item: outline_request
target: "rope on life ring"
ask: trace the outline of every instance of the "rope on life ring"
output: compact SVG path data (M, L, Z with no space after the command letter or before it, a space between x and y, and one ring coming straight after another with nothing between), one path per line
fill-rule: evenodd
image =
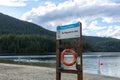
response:
M75 51L71 49L64 49L61 54L61 59L64 65L69 66L71 66L75 64L77 59L77 55ZM65 57L64 56L66 52L67 54L67 52L71 53L73 56L73 60L71 62L67 62L65 61Z

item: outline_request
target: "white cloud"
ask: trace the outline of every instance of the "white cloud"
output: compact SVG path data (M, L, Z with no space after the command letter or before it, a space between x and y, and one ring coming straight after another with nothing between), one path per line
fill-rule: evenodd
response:
M116 22L120 22L120 17L113 17L115 18L111 17L103 17L103 22L111 23Z
M17 1L5 0L0 0L0 5L5 6L26 6L26 3L22 1Z
M120 39L120 26L109 26L107 30L103 30L103 31L97 33L99 37L100 36L107 37L111 37Z
M21 6L26 6L26 2L31 1L35 1L36 2L40 0L0 0L0 5L5 6L14 6L12 7Z
M96 21L92 21L91 23L86 29L94 31L92 30L95 30L96 31L105 29L107 27L101 26L96 25L98 24L98 23L97 19Z
M79 21L81 21L83 25L83 28L84 34L88 34L88 31L92 29L92 30L96 31L99 30L104 31L102 30L106 28L106 26L100 26L96 25L99 23L96 21L91 21L91 24L89 25L87 25L87 21L90 20L94 19L98 17L103 18L103 22L111 23L114 22L120 22L120 15L119 17L120 11L120 4L118 3L113 2L110 0L79 0L69 0L62 3L60 3L57 5L51 2L45 2L45 4L40 6L37 8L32 8L32 10L25 13L21 17L22 20L25 20L30 21L37 24L42 26L47 29L55 31L57 25L62 25Z
M39 1L37 0L2 0L5 1Z
M120 26L114 26L114 29L113 27L109 36L113 36L112 37L120 39Z

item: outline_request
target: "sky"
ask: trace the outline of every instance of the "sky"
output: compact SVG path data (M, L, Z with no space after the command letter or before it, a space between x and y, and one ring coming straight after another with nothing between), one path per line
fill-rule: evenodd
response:
M81 22L82 24L82 34L88 36L95 36L106 37L110 37L120 39L120 0L0 0L0 13L6 14L10 16L14 17L18 19L34 23L43 27L46 29L53 31L56 31L56 27L60 25L73 24L71 23Z

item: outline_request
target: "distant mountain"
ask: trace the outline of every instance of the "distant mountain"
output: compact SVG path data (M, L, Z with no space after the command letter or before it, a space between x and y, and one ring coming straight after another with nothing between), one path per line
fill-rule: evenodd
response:
M55 32L50 31L43 28L42 27L35 24L29 22L23 21L17 19L4 14L0 13L0 34L33 34L46 35L55 36Z
M55 38L56 32L54 32L47 30L42 27L32 23L20 20L1 13L0 14L0 53L6 52L15 53L37 53L37 54L45 52L55 52L56 46L56 40ZM120 52L120 39L108 38L102 37L84 36L82 38L83 51L85 52L98 51L105 51L110 52L108 51L115 52ZM70 43L72 43L69 40L67 41Z
M83 36L83 42L86 43L87 41L87 49L89 49L88 44L90 46L90 50L94 51L97 52L95 51L100 52L120 52L120 39L111 38L101 37L85 36ZM84 46L85 46L85 45L84 44Z
M83 36L83 40L91 43L94 44L106 41L113 40L119 40L117 39L108 37L107 39L107 37L103 37L93 36Z

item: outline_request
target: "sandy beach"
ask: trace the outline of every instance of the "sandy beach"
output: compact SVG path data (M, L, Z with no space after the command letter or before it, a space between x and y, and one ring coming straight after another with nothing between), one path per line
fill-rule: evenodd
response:
M40 67L36 66L30 66L22 65L8 64L0 63L0 80L56 80L56 72L55 68ZM83 80L120 80L120 78L118 78L106 76L99 75L89 74L84 73L83 78ZM77 80L76 78L76 74L68 74L62 73L62 77L61 77L62 79L60 80Z

